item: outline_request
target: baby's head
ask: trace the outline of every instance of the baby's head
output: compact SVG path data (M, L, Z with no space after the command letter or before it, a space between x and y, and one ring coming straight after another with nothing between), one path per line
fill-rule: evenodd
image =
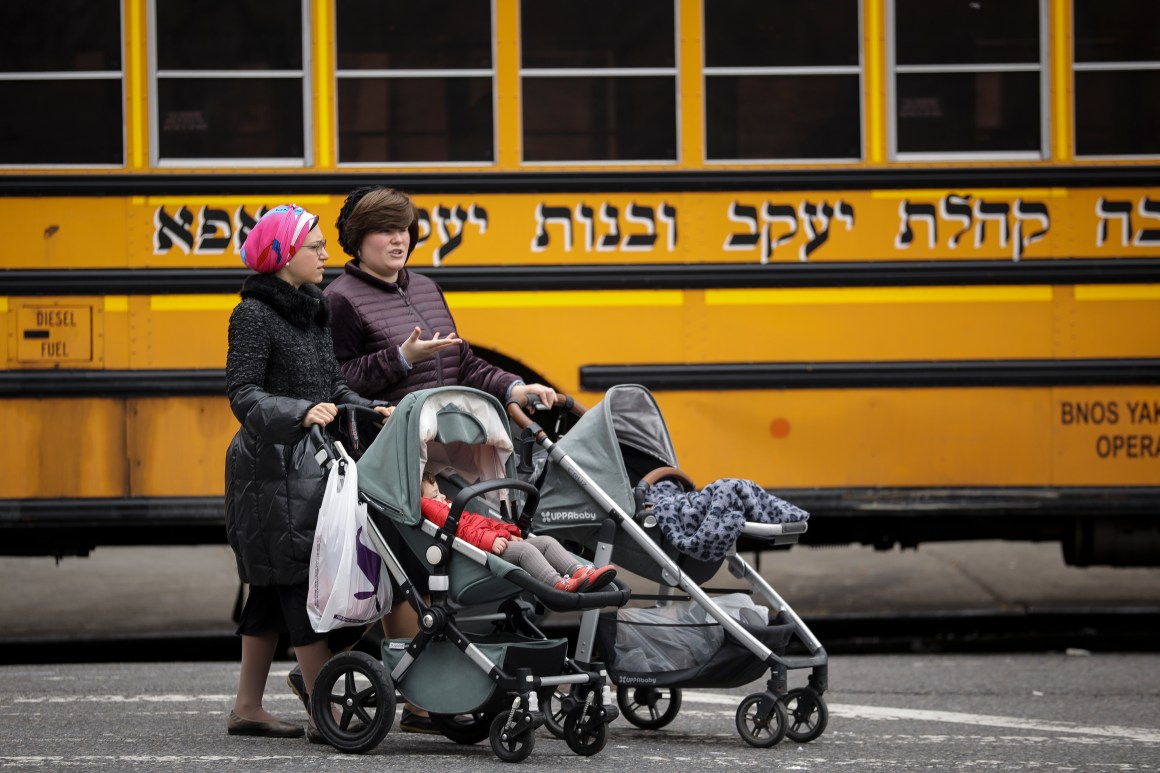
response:
M432 470L425 468L422 476L421 485L421 496L426 498L435 499L442 499L444 498L438 486L435 474Z

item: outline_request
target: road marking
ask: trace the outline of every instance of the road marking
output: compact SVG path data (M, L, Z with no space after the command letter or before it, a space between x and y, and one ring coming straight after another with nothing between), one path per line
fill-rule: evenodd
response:
M920 721L1014 729L1049 734L1061 733L1116 738L1145 743L1160 743L1160 730L1114 725L1097 725L961 712L937 711L865 705L827 704L831 717L877 721ZM215 703L228 706L235 696L226 694L156 694L152 695L98 695L15 697L7 699L13 704L120 703ZM744 697L710 692L684 691L682 697L684 704L696 703L735 708ZM298 700L294 695L272 694L265 698L276 700Z
M960 712L936 711L861 705L828 704L830 716L851 719L887 721L909 720L1019 729L1043 733L1066 733L1120 738L1147 743L1160 743L1160 731L1144 728L1109 725L1095 725L1045 720L1032 720L1016 717L975 714ZM683 703L701 703L736 706L743 700L741 696L686 691L682 694Z

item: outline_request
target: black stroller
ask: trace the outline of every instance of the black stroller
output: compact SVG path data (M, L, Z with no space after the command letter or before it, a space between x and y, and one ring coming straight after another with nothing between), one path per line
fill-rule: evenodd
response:
M549 639L534 626L517 597L528 591L548 609L583 610L625 605L630 593L614 586L596 593L566 593L539 582L522 569L455 537L459 517L470 502L470 510L512 519L526 529L540 497L534 486L516 479L509 426L499 402L487 394L468 388L449 387L416 392L402 400L382 430L357 461L360 494L368 505L370 540L419 617L421 631L412 639L382 641L382 662L360 651L337 654L320 671L311 699L311 715L326 741L344 752L361 753L376 747L389 731L395 715L396 689L403 699L429 711L436 727L452 741L471 745L489 737L494 753L504 761L521 761L533 751L536 728L545 722L537 700L541 692L567 685L577 698L575 707L564 719L563 738L576 754L593 755L605 747L607 724L619 714L612 702L606 674L596 667L582 668L567 656L568 639ZM421 473L429 461L441 468L440 485L453 499L450 515L441 529L420 514ZM430 566L430 604L421 597L382 535L389 529L397 529L405 545ZM467 606L490 605L498 607L490 633L468 632L457 617Z
M825 650L797 614L737 552L735 543L726 556L729 573L742 580L768 605L766 619L745 610L736 615L727 610L700 585L715 575L723 561L705 562L680 553L665 537L651 512L641 507L629 467L635 468L649 483L662 479L692 485L678 469L672 441L654 398L643 386L621 385L608 390L604 399L588 412L567 402L578 417L573 426L551 429L555 439L520 408L509 405L509 414L521 428L521 472L535 481L541 495L534 521L535 532L552 535L592 557L597 566L611 563L660 584L656 597L633 593L634 598L656 600L651 619L626 619L628 610L606 615L596 610L583 613L575 658L582 663L595 661L596 643L617 690L618 708L631 723L645 729L661 728L673 720L681 707L680 688L741 686L769 672L765 690L745 697L736 711L736 728L745 742L757 747L775 746L786 735L798 743L814 740L824 732L829 717L825 701L828 661ZM805 520L789 523L746 523L741 537L771 546L793 544L806 529ZM553 733L561 730L558 720L572 710L578 697L557 690L547 719ZM788 670L809 668L808 686L788 690ZM809 653L803 657L786 655L786 647L795 636ZM530 461L534 443L547 452L534 469ZM640 657L640 649L655 651L659 658ZM677 648L690 650L679 658L670 657Z

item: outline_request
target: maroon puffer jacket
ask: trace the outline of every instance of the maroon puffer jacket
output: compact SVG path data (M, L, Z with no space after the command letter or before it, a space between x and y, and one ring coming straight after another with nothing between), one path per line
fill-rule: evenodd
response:
M487 362L474 354L466 343L437 353L433 358L415 364L408 370L402 362L400 347L417 325L421 328L421 338L429 339L436 333L446 335L457 330L441 290L433 280L404 268L400 272L397 283L387 283L361 270L356 259L345 264L344 273L324 290L331 307L331 328L336 355L349 386L363 396L395 403L415 390L440 386L467 386L487 392L504 402L512 385L520 381L518 377Z

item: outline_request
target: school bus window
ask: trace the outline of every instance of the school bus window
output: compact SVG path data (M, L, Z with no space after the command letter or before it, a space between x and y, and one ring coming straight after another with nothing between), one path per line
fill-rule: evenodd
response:
M1160 91L1160 7L1154 0L1076 0L1073 13L1074 47L1074 83L1076 150L1078 156L1160 155L1160 102L1155 98Z
M430 8L423 4L384 3L369 0L345 1L336 4L336 31L338 154L340 163L493 162L495 157L494 100L494 68L492 52L492 12L489 0L458 0L440 4L439 22L433 25Z
M1006 0L1002 2L929 2L925 0L894 0L893 23L895 148L898 154L965 154L1027 158L1044 158L1044 115L1041 102L1044 53L1041 46L1042 0Z
M124 165L121 33L120 4L115 0L14 0L0 4L0 28L9 31L8 39L0 49L0 101L8 118L0 124L0 164L25 165Z
M637 0L633 2L564 0L560 2L522 2L520 9L523 160L533 162L676 161L676 70L675 7L672 0Z
M859 16L857 0L827 0L821 3L802 0L743 0L739 2L704 2L706 151L707 160L746 160L857 159L861 157L861 93L859 55Z
M263 159L302 164L307 155L305 144L304 47L306 43L302 3L280 4L277 14L262 0L166 0L155 3L156 102L154 124L157 142L153 150L155 161L189 161Z

